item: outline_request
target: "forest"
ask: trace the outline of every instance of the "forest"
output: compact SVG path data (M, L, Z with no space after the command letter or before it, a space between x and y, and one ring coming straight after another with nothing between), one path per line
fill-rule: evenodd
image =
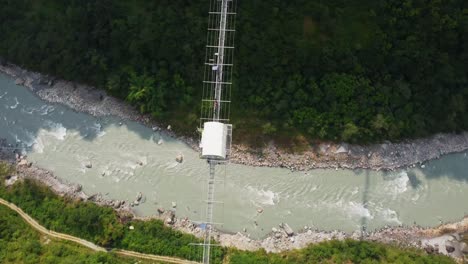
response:
M236 37L234 84L232 91L231 119L236 131L234 140L253 143L302 137L310 141L324 140L366 143L427 136L439 132L460 132L468 129L468 0L331 0L327 1L317 0L258 0L254 1L239 1ZM94 0L0 0L0 35L0 56L6 61L60 78L91 84L131 103L138 109L164 123L170 123L179 133L195 135L200 111L200 104L209 1L167 0L156 1Z
M189 244L202 242L194 236L182 233L164 225L161 220L141 221L121 218L112 208L98 206L90 202L82 202L60 197L41 184L30 180L20 181L9 187L5 186L5 178L15 172L10 165L0 162L0 197L15 204L45 227L51 230L76 236L93 242L107 248L117 248L158 255L174 256L197 261L201 259L200 248ZM303 249L274 254L262 250L251 252L222 247L214 247L212 263L251 264L292 264L315 263L420 263L434 264L455 263L451 258L440 255L428 255L420 250L364 241L344 240L346 241L332 241L310 245ZM0 263L129 263L124 259L118 259L114 254L91 253L75 245L54 241L48 244L12 211L0 205ZM130 231L129 226L135 226Z

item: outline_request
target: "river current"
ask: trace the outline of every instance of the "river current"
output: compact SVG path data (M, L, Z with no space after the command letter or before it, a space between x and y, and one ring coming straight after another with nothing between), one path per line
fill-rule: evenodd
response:
M421 167L390 172L379 172L368 170L313 170L305 172L294 172L279 168L259 168L233 164L218 168L217 199L222 202L215 207L215 222L222 223L220 229L230 232L238 232L246 228L248 233L257 238L265 236L272 228L283 222L288 223L295 231L307 226L325 230L337 229L350 232L360 230L364 225L368 231L388 225L413 225L434 226L442 222L460 220L468 211L468 158L466 152L444 156L438 160L427 162ZM0 138L6 138L10 144L18 144L36 165L53 171L55 175L68 182L81 184L86 194L101 193L108 198L133 201L138 192L143 192L143 203L133 209L142 216L156 215L159 207L169 209L175 201L178 217L188 217L192 220L203 220L205 191L208 167L198 154L180 141L162 135L135 122L123 121L116 118L97 118L86 114L78 113L60 105L45 103L24 87L15 85L11 78L0 74ZM180 164L175 161L177 154L183 154L184 162ZM90 162L92 167L86 168Z

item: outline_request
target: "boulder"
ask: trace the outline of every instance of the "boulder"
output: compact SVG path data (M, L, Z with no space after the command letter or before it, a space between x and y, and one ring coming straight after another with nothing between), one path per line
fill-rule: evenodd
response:
M282 234L278 232L276 234L275 232L275 237L276 239L280 239L282 236Z
M157 210L158 214L162 214L166 211L162 208L158 208Z
M121 204L121 201L120 200L116 200L115 202L114 200L113 207L116 209L120 208Z
M178 163L182 163L183 161L183 156L184 155L181 154L177 155L176 160Z
M286 223L284 223L283 225L282 223L282 227L284 231L285 231L288 236L293 236L294 234L294 232L290 226Z
M43 85L47 85L48 81L46 77L41 77L43 78L39 78L38 83L38 84Z
M177 207L177 203L176 202L172 202L172 208L176 208Z
M168 125L167 130L171 130L171 125Z
M257 211L257 213L261 214L262 212L263 214L264 209L262 208L258 208Z
M165 221L166 223L167 224L172 225L174 222L172 217L168 217L168 219L167 217Z
M90 161L86 163L85 166L86 168L91 169L92 168L92 164Z
M463 242L463 243L460 244L460 248L463 254L467 254L468 256L468 244L467 244Z
M18 162L18 166L28 166L28 161L24 159L23 159Z
M337 154L343 153L347 153L348 152L347 148L343 145L342 145L334 152Z
M23 79L19 78L18 78L15 80L15 84L18 85L23 85L25 81Z
M453 242L449 241L446 241L445 246L446 251L449 253L453 253L455 250L455 248Z
M160 145L162 145L164 141L162 140L164 139L159 139L157 144Z
M138 201L139 202L142 198L142 194L143 193L139 192L136 197L136 201Z
M434 252L434 247L431 245L426 245L425 248L424 248L427 254L433 254Z

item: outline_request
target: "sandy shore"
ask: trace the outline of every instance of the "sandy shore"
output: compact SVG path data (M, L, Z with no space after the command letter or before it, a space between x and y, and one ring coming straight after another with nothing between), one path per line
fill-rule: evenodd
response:
M280 167L288 168L292 170L308 170L316 168L341 168L354 169L393 170L398 168L411 166L425 162L429 160L436 159L445 154L460 152L468 150L468 132L458 134L438 134L427 138L403 141L398 143L389 142L364 146L341 143L324 143L308 147L305 151L299 154L292 154L278 148L272 143L262 149L255 149L242 145L236 145L232 146L231 162L253 166ZM28 71L11 64L0 65L0 71L15 79L16 83L27 87L44 101L63 104L77 111L100 117L107 116L115 116L127 120L135 121L151 128L156 128L184 142L195 150L199 150L197 139L178 136L174 131L167 130L147 115L141 115L126 102L107 95L105 91L85 85L70 82Z

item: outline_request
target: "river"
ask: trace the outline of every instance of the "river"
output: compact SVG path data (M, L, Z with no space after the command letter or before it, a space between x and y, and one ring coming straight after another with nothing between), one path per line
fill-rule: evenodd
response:
M279 168L259 168L233 164L218 168L217 199L223 202L216 205L215 222L223 223L219 229L230 232L239 232L245 228L255 238L263 237L281 222L287 222L295 231L307 226L325 230L341 230L351 232L365 227L370 230L389 225L411 225L434 226L442 222L460 220L468 211L468 158L466 152L444 156L438 160L427 162L424 166L392 172L379 172L368 170L313 170L305 172L294 172ZM137 214L143 216L155 215L160 207L168 209L176 202L177 217L188 217L192 220L203 220L205 188L208 171L207 163L199 158L198 154L181 142L153 131L135 122L123 121L116 118L98 118L85 114L75 112L63 106L46 103L38 98L25 87L15 85L11 78L0 74L0 137L7 139L9 143L23 147L29 159L39 166L52 171L59 177L71 183L80 183L87 194L100 192L107 198L134 201L138 192L142 192L144 203L134 208ZM183 154L184 162L180 164L175 161L177 154ZM89 163L93 164L90 169L85 166Z

